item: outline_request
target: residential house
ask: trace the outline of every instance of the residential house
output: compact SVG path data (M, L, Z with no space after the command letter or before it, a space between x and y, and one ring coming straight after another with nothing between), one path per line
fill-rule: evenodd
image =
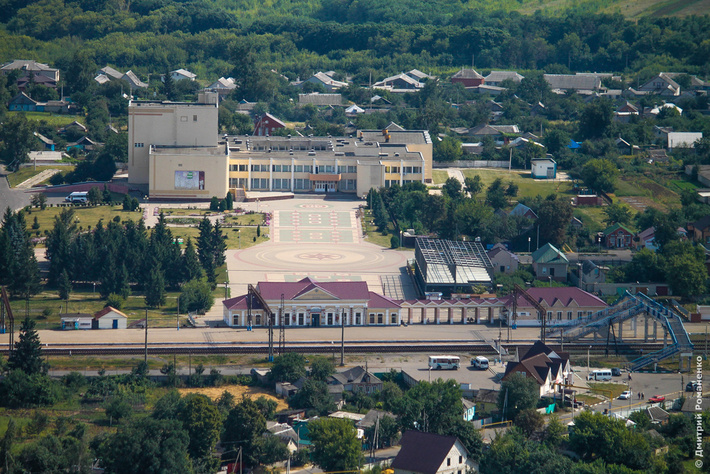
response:
M73 149L77 149L83 152L93 151L98 147L102 146L102 144L98 142L92 140L86 136L84 136L75 142L69 143L66 146L67 152Z
M23 92L21 92L11 99L8 104L8 109L11 111L22 111L24 112L37 111L38 102L33 99Z
M205 90L212 92L217 92L220 97L224 97L236 89L236 84L232 78L228 78L220 77L218 80L207 86Z
M487 251L488 256L492 264L494 273L498 273L511 274L518 270L519 260L518 256L511 252L502 244L498 243L491 249Z
M637 118L639 115L639 109L631 103L629 101L625 101L623 105L616 109L614 113L614 120L621 123L629 123L635 115Z
M669 158L667 154L665 149L650 149L645 152L648 154L648 159L649 163L665 163L669 162Z
M577 231L581 230L584 226L583 222L578 218L573 216L570 220L570 227L576 230Z
M51 79L56 84L60 80L59 70L48 66L47 64L40 63L33 60L14 60L4 64L0 68L2 74L6 75L15 70L22 70L20 77L25 77L33 74L35 77L40 76L44 76Z
M284 397L285 398L289 398L297 393L299 389L298 387L288 382L277 382L275 385L275 390L276 394Z
M253 134L257 136L272 136L275 129L279 129L286 128L285 123L280 120L272 115L268 113L264 113L256 122L255 127Z
M342 372L338 372L330 376L326 380L326 384L330 386L339 387L340 394L345 391L355 393L359 392L367 394L378 392L382 389L383 383L379 378L361 366L357 366L348 370Z
M463 68L460 70L451 77L451 83L455 84L458 83L462 84L465 87L476 87L482 85L485 81L484 77L477 72L473 69Z
M485 84L481 84L481 85L473 87L466 87L467 90L477 94L482 95L497 96L508 90L506 88L502 87Z
M420 71L416 69L413 69L405 73L407 75L411 77L417 81L421 83L425 83L428 80L434 77Z
M570 143L566 146L573 152L576 152L580 147L581 149L582 142L578 142L572 139L570 139Z
M53 89L57 89L57 81L56 81L49 77L41 75L33 74L35 75L29 75L23 76L17 79L16 84L20 91L25 91L32 85L39 85Z
M334 79L332 76L333 72L329 71L330 74L322 72L318 72L306 80L296 84L297 86L302 87L305 83L310 83L322 86L327 92L332 92L344 87L348 86L348 83Z
M531 159L531 177L534 179L556 179L557 165L555 160L549 157L545 158L535 158Z
M603 199L596 193L589 189L581 189L578 193L573 199L573 205L578 206L599 206L603 205Z
M128 317L123 313L117 309L110 306L107 306L93 315L92 329L126 329Z
M587 317L608 307L603 300L577 287L536 287L527 289L528 296L537 301L546 311L546 317L548 324L562 325L571 324L576 320ZM506 310L504 317L509 324L525 327L535 327L541 325L541 318L534 306L525 298L519 295L516 305L516 313L513 313L513 299L511 295L506 304Z
M365 110L355 104L353 104L345 109L345 114L348 116L354 116L365 113Z
M663 96L676 96L680 95L681 91L680 85L673 80L667 73L660 73L652 78L637 89L642 92L657 94Z
M507 381L516 373L522 374L525 378L532 378L539 385L539 395L542 396L553 393L559 388L554 384L569 384L573 383L573 373L568 353L564 352L556 352L540 341L537 341L518 362L507 362L505 373L500 381Z
M524 76L521 75L514 71L491 71L484 79L484 83L488 85L495 86L501 86L504 80L510 80L516 83L520 83Z
M581 273L580 287L585 290L591 287L594 290L595 285L605 283L605 278L607 267L600 266L591 260L584 260L581 267L582 275Z
M120 80L123 78L124 74L113 68L109 66L105 66L105 67L100 69L97 73L97 75L103 75L109 78L109 80Z
M544 74L544 78L548 83L553 91L569 92L590 91L597 91L601 89L601 79L596 75L577 75L554 74Z
M604 244L607 248L615 248L620 249L632 247L632 240L635 233L623 224L619 223L616 223L606 228L602 233Z
M84 134L88 133L88 128L79 122L74 120L73 122L59 129L58 133L62 134L71 133Z
M393 92L412 92L420 89L424 87L424 84L404 73L403 73L388 77L372 85L372 89L382 89L389 90Z
M550 243L547 243L532 253L533 265L533 270L538 279L544 280L549 278L558 281L566 281L569 262L567 258L563 253Z
M495 125L485 124L474 127L468 130L468 135L474 138L483 139L489 137L493 138L496 142L501 144L507 142L509 135L516 135L520 133L519 127L516 125Z
M298 103L302 106L307 104L311 104L317 106L338 106L342 105L342 94L330 94L312 93L307 94L299 94L299 99Z
M710 215L707 215L692 223L688 223L686 227L689 236L695 241L700 243L705 246L710 245Z
M374 409L370 409L366 414L361 420L356 423L357 428L365 430L374 426L379 418L379 421L385 417L396 419L395 415L389 412L382 410Z
M42 147L46 150L53 151L55 150L55 142L52 140L42 135L37 132L34 132L34 136L38 138L38 140L42 143Z
M645 248L655 252L658 248L655 241L655 227L651 226L643 231L638 233L636 237L637 242L636 247L640 249Z
M648 415L651 420L651 423L656 424L664 424L668 421L670 416L668 412L659 406L650 406L646 408L646 410Z
M658 116L663 110L671 110L677 111L679 115L683 115L683 109L673 103L664 103L654 107L650 107L644 108L643 115L648 118L654 118Z
M695 142L703 138L703 132L671 132L667 134L667 149L672 150L675 148L694 148Z
M490 412L492 408L497 408L498 396L500 392L499 390L486 389L480 388L475 394L475 402L478 408L479 413L486 413Z
M465 398L461 398L463 406L463 414L462 414L464 421L472 421L475 417L476 407L475 403Z
M197 75L185 69L180 68L170 72L170 75L173 81L188 80L195 81Z
M681 409L681 412L687 416L694 417L700 412L710 410L710 398L704 397L698 399L692 392L690 396L686 397ZM698 408L699 405L700 411Z
M537 219L538 217L536 213L530 208L522 203L518 203L510 212L509 215L514 216L518 216L525 217L531 219Z
M128 82L131 88L131 90L135 90L141 88L147 88L148 84L142 81L138 78L136 74L129 70L122 76L122 80Z
M457 437L447 436L424 432L410 430L405 432L400 440L401 448L390 467L397 474L460 474L468 472L469 470L478 471L478 466L469 456L469 452Z
M639 152L640 148L636 145L632 145L628 142L620 137L616 139L615 143L617 147L618 152L622 155L633 155Z
M266 426L267 430L264 434L264 436L275 436L286 445L287 448L290 453L294 453L298 448L298 435L294 429L289 424L276 422L266 420Z

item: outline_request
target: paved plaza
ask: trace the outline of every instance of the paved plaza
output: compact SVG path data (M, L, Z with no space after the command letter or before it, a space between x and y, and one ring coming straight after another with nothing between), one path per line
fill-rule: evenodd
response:
M227 250L227 268L232 296L246 293L248 284L255 284L260 281L281 282L297 281L307 276L319 281L366 281L370 290L394 297L416 298L416 293L410 279L400 277L408 259L413 259L413 252L388 249L364 241L361 228L356 213L362 201L352 200L328 199L322 196L277 201L241 203L240 207L250 210L273 213L269 230L270 240L263 244L246 249Z

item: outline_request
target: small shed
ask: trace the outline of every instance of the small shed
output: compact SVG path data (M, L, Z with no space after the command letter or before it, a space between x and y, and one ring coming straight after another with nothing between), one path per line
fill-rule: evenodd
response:
M126 329L128 317L120 311L110 306L106 306L105 308L95 314L92 323L92 329Z
M90 314L78 313L66 313L60 318L61 324L61 330L67 330L92 329L92 323L93 319Z
M551 158L543 158L539 159L533 159L531 169L531 177L534 179L555 179L556 177L557 166L555 160Z

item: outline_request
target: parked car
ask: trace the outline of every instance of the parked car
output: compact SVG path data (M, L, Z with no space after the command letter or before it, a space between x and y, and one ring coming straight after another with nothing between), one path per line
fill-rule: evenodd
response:
M686 384L685 391L688 392L692 392L697 391L700 387L701 389L701 384L695 381L691 381Z
M619 368L611 368L612 376L621 376L621 369Z
M632 391L630 390L625 390L627 391L623 391L619 397L619 399L626 400L626 399L630 399L632 396Z
M659 403L665 401L665 396L655 395L654 396L649 398L648 401L650 403Z

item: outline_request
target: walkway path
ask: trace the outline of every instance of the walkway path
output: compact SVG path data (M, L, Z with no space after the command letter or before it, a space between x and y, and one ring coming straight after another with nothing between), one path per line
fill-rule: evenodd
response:
M15 188L20 189L28 189L48 179L61 171L57 169L47 169L42 171L38 174L32 177L31 177L15 186Z

